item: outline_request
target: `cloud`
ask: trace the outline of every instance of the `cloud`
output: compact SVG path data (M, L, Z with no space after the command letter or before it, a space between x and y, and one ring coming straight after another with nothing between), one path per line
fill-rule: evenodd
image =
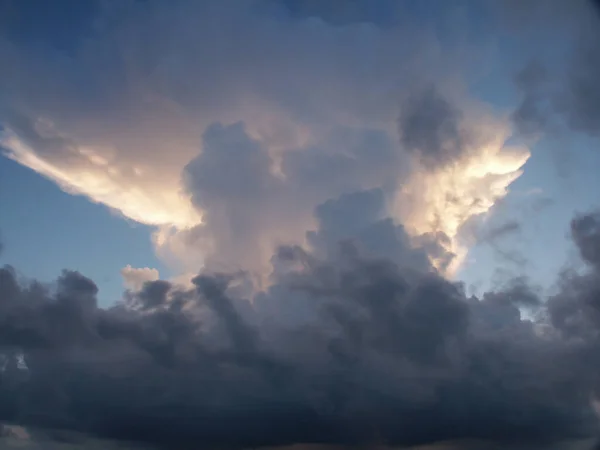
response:
M232 7L223 2L198 3L185 1L169 4L151 1L120 6L120 2L107 2L108 8L96 18L98 25L89 37L73 36L73 55L67 58L53 47L37 52L20 42L3 38L0 55L12 73L4 73L0 82L11 95L3 99L2 122L6 129L3 144L10 156L66 187L118 210L134 220L154 225L194 226L200 219L179 194L181 169L200 151L199 141L204 129L214 122L232 123L243 119L252 136L268 143L272 150L302 146L324 128L349 121L382 124L394 103L378 90L393 90L404 74L397 69L418 56L411 47L398 48L399 31L355 26L350 31L302 20L290 24L267 11L254 10L250 1ZM353 70L365 60L362 51L348 50L353 39L363 39L371 46L381 46L392 59L382 56L387 69L384 73L360 74ZM41 66L46 68L43 81L26 76ZM209 26L215 19L229 24L219 29ZM358 86L370 86L364 95L357 96ZM335 79L341 92L337 93L328 88ZM337 55L334 63L328 55ZM346 105L348 98L356 100Z
M417 154L419 159L427 166L436 165L446 165L459 157L465 149L463 131L459 128L461 119L461 112L440 95L434 87L430 87L421 92L414 93L410 96L405 107L401 111L399 122L399 132L403 145L407 151Z
M530 155L524 148L510 148L505 144L510 131L495 117L482 111L482 107L472 107L463 115L454 104L451 108L464 137L453 160L448 160L442 155L437 156L437 166L423 169L419 158L413 159L402 142L394 142L387 132L375 129L338 128L329 133L319 144L305 149L285 152L276 160L262 141L251 138L244 123L210 125L203 136L203 151L185 167L183 179L185 188L197 209L203 213L203 225L177 233L161 231L154 237L166 254L171 254L195 248L203 258L196 263L218 268L253 270L259 274L268 273L270 255L277 246L286 243L302 242L304 231L315 224L314 206L343 194L359 189L378 189L381 196L378 214L387 214L406 222L411 237L422 241L426 235L444 248L430 248L440 270L452 272L449 266L458 267L465 252L458 241L461 227L471 218L485 214L495 202L507 194L507 186L521 174L521 168ZM422 133L435 134L438 123L420 123ZM363 220L354 212L347 225ZM448 138L442 134L437 139L439 145L446 145ZM449 100L438 100L449 105ZM449 254L459 255L454 260Z
M537 61L533 61L516 75L515 83L522 96L522 102L512 114L512 118L523 135L535 135L548 126L549 115L545 87L546 89L547 76L546 69Z
M179 239L183 239L181 247L193 247L204 257L202 263L210 268L250 270L258 274L268 273L270 256L278 245L303 241L305 231L314 224L313 210L315 205L348 191L385 185L392 191L406 169L401 166L407 159L386 134L377 130L335 130L320 147L287 152L280 157L280 173L273 172L274 160L264 143L250 137L244 123L228 125L216 124L208 128L203 136L203 152L185 167L183 178L185 187L197 209L203 211L203 224L191 230L176 233L163 240L165 246L171 245Z
M157 226L152 238L159 255L180 272L195 272L199 266L250 269L263 284L275 246L303 240L305 230L314 225L313 209L324 201L355 190L381 188L395 217L405 223L410 236L444 236L450 243L442 254L466 252L457 242L461 224L473 215L484 214L519 174L529 152L504 148L511 131L507 120L470 99L461 79L471 72L461 31L451 33L457 40L439 38L409 6L385 0L374 7L369 3L260 1L150 2L102 2L60 46L40 27L35 43L11 33L0 36L0 58L9 69L0 73L0 83L6 93L0 100L0 144L11 158L49 178L69 192L90 198L137 222ZM427 175L422 173L423 154L427 156ZM444 256L438 266L451 271Z
M541 50L516 77L517 87L522 95L522 102L513 115L513 119L524 134L537 134L541 132L551 132L566 128L597 137L600 129L600 98L596 84L600 71L599 57L600 53L600 9L596 0L579 0L571 2L541 2L537 0L530 0L515 8L514 2L503 2L509 5L505 10L505 15L511 18L516 30L523 32L536 41ZM562 42L560 51L545 55L549 44L558 40Z
M131 220L155 226L153 241L159 256L177 268L183 282L160 280L157 269L125 267L122 273L127 290L120 302L106 309L97 307L97 284L76 271L64 271L53 285L18 279L13 267L0 268L0 350L8 369L0 374L0 420L22 425L45 444L67 441L90 446L102 438L162 448L343 447L365 445L443 448L568 448L562 441L597 437L598 359L598 215L590 214L573 219L572 234L586 270L563 275L556 294L546 301L522 276L480 297L468 297L462 284L450 280L468 252L468 224L487 215L521 174L530 154L526 148L509 146L514 121L526 134L550 125L549 115L559 111L584 130L593 130L593 108L583 104L575 88L573 98L553 94L558 79L543 61L524 70L518 81L525 102L509 119L470 97L461 79L474 68L465 58L461 32L440 39L402 2L328 1L103 1L86 31L58 48L43 37L36 43L5 34L0 37L0 57L6 70L0 72L0 143L7 156L53 180L64 189L114 209ZM569 34L586 4L530 0L500 5L511 26L519 27L540 12ZM563 80L585 87L584 57ZM519 229L513 222L486 233L490 242ZM27 369L17 363L23 354Z
M130 289L137 291L141 290L145 283L151 281L155 281L159 279L159 273L157 269L149 268L148 267L142 268L134 268L130 265L128 265L121 270L121 274L123 278L125 286Z
M579 248L583 259L596 268L600 267L600 211L577 216L571 223L571 230L573 237Z
M468 439L504 448L553 448L566 439L593 438L599 425L591 402L598 390L596 289L600 278L594 254L585 253L600 240L596 215L573 219L573 236L590 271L565 280L560 292L546 305L522 278L502 290L468 298L461 284L441 278L425 256L427 250L414 246L401 225L382 212L382 191L368 189L327 201L316 209L317 227L310 235L307 246L281 246L272 256L271 284L265 290L248 297L244 288L246 273L201 272L188 290L163 280L147 281L139 292L130 291L124 302L107 309L97 308L95 283L77 272L64 271L54 286L19 282L10 266L0 270L0 347L24 353L29 370L5 374L0 389L0 420L32 427L65 429L69 432L172 449L187 448L290 446L294 444L415 446L449 440L457 448L468 448ZM347 219L359 209L368 213L356 221ZM519 308L527 308L537 320L523 318Z
M580 253L582 260L587 263L587 270L582 273L572 271L564 273L560 285L562 289L556 296L549 301L549 307L550 317L554 326L566 335L589 338L593 340L597 339L598 309L598 303L600 288L598 249L600 244L600 217L597 212L576 216L571 222L571 233Z

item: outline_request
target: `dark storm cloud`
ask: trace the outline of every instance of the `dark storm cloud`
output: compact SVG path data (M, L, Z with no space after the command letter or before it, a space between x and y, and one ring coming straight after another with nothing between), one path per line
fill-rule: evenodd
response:
M553 58L546 60L544 64L536 56L516 78L517 87L522 96L522 102L513 115L514 121L523 133L528 134L551 130L557 126L557 119L564 119L564 123L573 130L595 136L600 135L600 92L597 81L600 77L600 11L597 0L575 0L571 2L529 0L516 7L514 2L504 2L506 15L518 19L519 27L526 30L527 36L537 35L542 47L547 47L551 42L560 40L561 45L566 45L566 51L552 52Z
M600 211L577 216L571 223L571 229L572 235L579 249L584 260L598 269L600 269Z
M409 96L402 108L398 124L402 144L408 152L414 154L428 167L438 167L449 163L461 156L464 149L466 137L461 127L462 113L441 94L434 85L424 89L418 90Z
M0 345L12 364L0 377L0 420L109 438L142 442L164 449L241 448L270 445L311 444L359 445L366 444L413 445L443 440L484 439L493 442L549 444L564 438L594 434L596 421L589 407L589 395L597 388L596 321L593 308L595 272L568 280L547 311L523 279L479 299L466 297L462 286L441 278L428 262L427 255L441 255L444 236L420 236L416 249L403 227L385 215L386 190L373 188L401 178L402 160L382 131L337 129L331 141L344 151L328 152L319 147L287 152L280 162L284 178L273 175L274 156L240 124L210 126L203 137L203 152L187 165L183 179L195 205L204 212L205 228L189 230L190 240L214 239L209 259L237 260L246 268L264 252L262 236L315 222L316 228L306 235L309 247L280 246L272 257L273 272L269 287L251 299L238 294L247 274L199 273L188 290L162 280L146 282L138 292L127 292L124 303L105 310L96 305L97 285L77 272L65 271L53 286L20 281L12 267L0 268ZM239 72L267 91L285 91L281 104L294 104L295 118L322 108L308 100L322 97L345 74L355 74L364 61L362 50L348 65L328 56L352 47L347 39L336 39L331 51L318 40L297 39L299 47L279 46L285 40L257 22L263 41L190 33L192 30L225 30L193 21L171 25L187 38L174 40L163 28L136 34L143 42L167 35L168 46L150 45L171 56L191 42L211 44L196 69L192 51L163 64L183 104L220 102L223 96L241 97L236 83L220 84ZM461 128L462 113L433 88L415 93L404 106L398 125L404 147L432 168L462 157L467 139ZM343 15L337 2L287 2L292 16L315 17L336 25L355 24L372 2L346 2ZM297 74L310 72L305 55L317 48L336 69L322 86L310 77L309 90L295 88ZM597 241L592 228L583 225L573 226L575 241L592 267L597 255L583 250ZM204 18L206 4L192 2L179 13L181 18ZM236 61L232 47L251 65L234 64L223 71L211 69L211 62ZM63 148L67 142L47 140L31 127L30 141ZM522 319L519 308L550 318L550 325ZM388 65L389 56L381 56L387 74L403 73L406 63ZM208 71L217 82L199 89L196 76ZM283 65L262 66L256 62L268 54ZM18 369L15 358L24 353L29 370ZM345 102L361 89L351 88L338 94ZM165 8L141 16L169 18ZM367 42L374 29L364 26L361 40ZM367 15L366 22L381 24L382 17ZM272 75L285 65L283 83ZM239 32L242 21L223 22ZM396 54L400 40L393 38L390 55ZM232 3L214 2L219 8L228 9ZM309 206L319 204L312 218ZM88 93L92 83L80 83Z
M157 281L145 282L144 283L138 292L127 292L126 299L131 307L138 307L143 310L155 308L164 305L167 301L169 292L172 286L168 281L160 280L155 280Z
M24 352L29 370L3 371L0 389L0 420L36 427L50 427L106 438L135 441L162 448L203 448L303 444L362 444L415 445L443 440L484 439L493 442L549 444L560 439L594 434L596 422L589 405L589 397L598 384L597 332L600 321L588 313L583 324L570 320L578 308L597 308L591 296L570 295L573 288L593 286L579 280L551 301L548 325L521 319L519 307L544 315L545 308L524 280L518 280L503 291L485 294L481 299L466 297L462 285L444 280L427 263L422 249L411 247L402 228L387 222L381 211L382 193L376 190L349 194L316 209L318 228L311 236L313 250L282 246L273 257L272 285L251 302L237 295L235 285L245 276L203 273L194 279L194 287L185 291L165 281L148 281L139 292L130 292L124 304L101 310L96 303L97 285L77 272L65 271L54 285L20 282L11 267L0 268L0 343L6 356ZM577 219L573 226L574 239L583 252L600 241L596 217ZM595 253L583 255L590 264L589 278L598 277ZM355 220L350 217L358 207L366 214ZM370 233L371 228L390 231Z
M544 108L548 106L545 102L546 99L545 84L547 77L546 69L538 62L532 62L517 74L515 81L517 88L522 96L522 100L517 109L513 112L512 119L518 127L519 131L525 135L531 135L537 133L546 127L548 119L548 110Z
M565 273L561 282L561 291L549 301L549 312L553 325L567 335L583 337L590 340L598 345L600 317L600 216L597 212L578 216L571 222L571 229L573 238L578 247L582 259L588 263L588 270L582 273L573 272Z
M565 111L569 125L574 129L596 136L600 136L600 89L598 83L600 76L600 16L595 25L595 29L591 30L583 37L573 58L573 62L568 74L567 92L558 98L559 108Z

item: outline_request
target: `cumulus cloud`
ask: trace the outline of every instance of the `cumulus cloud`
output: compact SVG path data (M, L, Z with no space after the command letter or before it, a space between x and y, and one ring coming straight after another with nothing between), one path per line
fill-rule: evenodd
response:
M475 50L455 31L457 40L439 39L434 31L420 23L408 4L384 0L374 7L363 0L351 3L271 0L254 1L164 2L151 0L143 2L100 2L90 23L57 48L50 36L33 43L7 32L0 36L0 58L8 69L0 73L0 84L6 94L0 98L0 142L8 156L57 182L64 189L103 204L136 221L157 226L153 239L159 255L182 272L195 271L201 265L251 270L264 280L273 249L282 243L302 240L304 231L315 223L311 212L320 202L359 189L385 189L394 218L402 219L413 239L425 234L451 242L445 250L458 255L452 268L443 259L437 265L452 272L459 264L465 249L456 241L462 223L471 216L485 213L518 175L529 153L521 148L516 156L503 147L511 133L507 119L469 98L461 80L471 69L464 52ZM440 12L453 8L439 4Z
M155 281L159 279L159 273L157 269L145 267L143 268L135 268L130 265L128 265L121 270L121 275L123 279L124 283L127 288L132 290L139 291L143 286L146 282Z
M35 429L60 429L81 436L136 442L160 448L240 448L310 444L325 446L371 445L412 446L451 441L436 448L476 448L476 441L488 448L565 448L563 440L594 438L599 428L592 402L598 395L598 328L596 296L600 278L595 253L585 253L600 241L600 227L597 215L578 217L573 220L573 238L590 270L565 279L561 291L546 304L523 280L479 298L467 297L461 284L443 279L427 260L425 248L414 246L402 226L381 212L382 192L370 190L347 194L324 203L315 211L317 227L308 235L308 246L281 246L273 255L270 287L248 298L243 287L245 273L202 272L193 279L192 289L182 288L161 280L146 282L140 291L130 293L123 303L102 310L96 303L97 286L78 272L64 271L54 286L19 282L10 266L0 270L0 345L7 350L23 352L29 369L4 374L0 390L0 419ZM348 219L358 208L369 213L358 220ZM535 320L523 318L519 308L528 308Z
M399 130L402 142L407 150L418 154L420 159L427 165L444 165L459 157L464 148L463 140L466 138L460 128L461 112L458 110L436 91L435 87L429 87L424 92L414 93L410 96L405 106L402 110L399 122Z
M531 154L525 147L506 145L511 136L511 130L507 123L497 121L482 105L461 111L451 106L433 91L425 91L425 103L432 102L437 105L431 107L431 116L417 110L412 112L418 117L399 121L401 130L407 127L411 121L417 120L418 124L412 124L420 131L413 137L417 143L423 136L431 136L431 143L426 139L415 147L417 158L425 163L424 168L413 170L401 186L392 208L413 234L429 234L445 236L447 250L455 254L454 261L443 270L450 275L456 271L466 256L468 235L465 231L474 219L484 217L499 200L506 196L509 185L523 173L523 167Z
M303 233L314 223L313 212L314 206L330 198L355 189L370 188L386 185L392 191L406 169L403 165L408 162L386 134L376 130L340 130L333 133L328 145L285 153L280 160L281 175L272 172L273 159L264 145L249 136L245 124L237 123L229 126L215 125L208 128L203 137L203 152L186 166L184 172L184 184L194 204L205 215L203 224L182 234L188 245L202 250L206 267L253 270L259 273L268 273L269 260L276 246L283 243L303 242ZM381 203L382 212L386 206Z
M600 215L596 212L578 216L572 221L571 229L574 240L578 246L582 258L587 264L588 270L581 273L572 271L564 274L561 281L562 291L549 301L550 309L550 317L554 326L567 335L586 336L597 338L596 324L598 320L598 315L596 311L600 292L599 275L600 262L598 250L600 243Z
M409 128L420 135L437 135L436 142L416 142L400 143L383 130L346 128L336 129L317 145L306 149L286 152L278 158L278 171L273 171L275 159L264 144L250 137L244 123L210 126L203 135L203 152L185 167L183 179L185 188L198 210L203 212L203 225L167 237L162 230L155 236L160 248L199 248L204 257L201 262L211 267L236 267L265 273L274 248L282 243L301 242L304 230L314 223L312 212L314 206L326 200L357 189L379 189L383 195L379 214L387 213L406 222L410 236L418 240L428 239L440 243L445 248L436 266L443 272L459 266L465 251L459 243L461 227L470 219L486 213L496 201L506 195L508 185L521 174L521 168L530 155L526 149L506 146L510 131L499 119L477 107L470 108L468 117L434 88L417 91L406 106L408 115L421 113L413 110L414 96L422 96L425 103L431 95L448 108L433 113L438 117L421 117L416 124L404 123L400 141L406 138ZM455 121L463 138L458 142L441 130L446 120ZM423 166L419 155L412 159L411 151L432 151L430 162L436 159L436 166ZM449 160L436 146L453 146L455 154ZM452 265L447 254L456 256ZM400 122L413 120L401 117Z

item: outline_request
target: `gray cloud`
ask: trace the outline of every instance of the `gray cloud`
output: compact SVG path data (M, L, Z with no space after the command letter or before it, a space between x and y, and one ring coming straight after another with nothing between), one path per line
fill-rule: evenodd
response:
M576 243L581 252L583 259L596 268L600 268L600 211L579 216L571 222L571 232Z
M448 164L462 155L466 137L461 127L462 114L458 109L442 96L434 86L431 86L411 94L402 109L398 125L402 144L408 152L415 154L428 166L438 166Z
M597 387L595 289L597 277L594 228L576 221L572 232L591 273L565 278L562 290L545 306L523 278L482 298L466 297L463 285L446 280L431 266L428 255L448 266L454 257L442 231L411 237L389 213L388 202L408 175L407 150L433 170L462 158L480 138L442 84L457 56L429 61L441 50L410 23L394 29L398 9L369 9L366 2L348 2L342 15L339 2L173 2L109 2L92 35L71 44L67 57L55 48L46 53L10 39L0 39L0 55L7 68L0 76L8 97L0 99L0 117L37 156L75 177L82 167L110 184L109 195L78 189L142 222L157 224L189 223L165 191L179 192L181 184L204 223L177 233L178 245L201 252L206 268L185 288L164 280L145 281L139 290L126 291L123 302L104 310L97 305L98 286L78 272L66 271L51 285L19 280L13 267L0 268L0 346L10 365L0 376L0 420L51 431L49 440L74 439L88 446L87 436L134 442L169 449L309 445L340 447L379 444L407 446L450 440L466 448L465 439L497 445L547 448L568 438L596 436L597 422L589 402ZM407 96L404 84L431 73L434 86ZM252 275L266 268L270 278L257 289ZM117 197L123 192L144 192L143 198ZM19 369L16 360L23 352L29 370ZM452 191L439 194L456 206ZM519 309L527 309L537 321L525 319Z
M582 273L572 271L564 273L560 284L562 289L556 296L549 301L549 309L550 317L554 326L566 335L589 339L593 342L597 342L598 336L597 326L600 322L600 269L598 255L598 251L600 244L600 216L595 212L574 217L571 226L572 234L582 258L587 264L587 270Z
M568 122L575 130L585 132L595 136L600 134L600 92L597 81L600 76L600 21L600 10L597 6L597 1L589 1L594 4L595 8L591 13L587 23L582 23L583 31L578 40L576 50L573 56L572 64L568 67L567 78L567 91L559 99L559 105L566 113Z
M462 285L444 280L421 258L424 250L410 246L400 226L392 227L381 214L381 191L363 191L324 203L316 212L318 226L311 238L312 249L281 247L273 257L272 285L253 299L239 297L235 285L246 276L203 273L194 279L192 289L183 289L161 280L147 282L139 292L129 292L126 302L104 310L97 307L95 283L76 272L65 271L53 286L19 282L10 266L0 270L0 346L25 353L29 372L4 373L0 391L0 419L32 427L55 428L111 439L128 440L162 448L202 448L305 444L350 445L383 442L391 446L425 444L444 440L481 439L499 445L551 446L563 439L593 436L598 426L588 401L598 385L597 329L593 288L599 278L594 255L584 252L600 239L595 216L573 221L574 240L590 265L590 272L571 281L546 307L522 279L503 290L467 299ZM360 208L362 225L348 228L349 216ZM541 323L521 318L521 307L535 311Z
M522 96L522 102L512 114L512 119L517 125L521 133L525 135L534 135L547 127L549 118L549 114L546 95L547 95L546 89L547 76L546 69L538 62L532 62L517 74L515 81L517 88Z
M313 207L321 202L358 189L378 188L382 197L376 207L384 215L386 207L384 200L385 193L390 194L401 183L407 172L406 158L398 147L393 144L385 133L375 130L336 129L320 146L287 152L280 157L280 176L272 169L276 161L262 143L250 137L242 122L227 126L216 124L208 128L203 136L203 151L184 168L184 188L190 193L193 204L203 213L203 224L192 231L183 231L189 243L205 253L208 267L220 269L239 269L264 272L276 245L295 242L314 224ZM362 219L355 213L348 226L356 219L371 220L371 214L364 210L366 217Z
M503 2L510 7L505 9L505 14L516 20L517 29L526 28L525 35L536 41L541 51L516 78L517 89L522 93L522 102L513 115L514 120L524 134L536 134L543 131L554 131L563 124L576 131L598 136L600 128L600 96L596 81L600 76L600 30L600 9L596 0L579 0L568 2L530 0L515 8L515 2ZM552 59L545 53L552 41L561 41L565 48L560 51L552 53ZM540 61L540 55L544 62Z
M459 160L463 163L472 155L491 145L492 136L487 130L487 123L477 128L463 113L454 100L445 97L436 85L431 84L425 90L418 90L402 102L399 124L400 143L386 131L377 128L335 126L309 147L288 149L280 154L274 154L265 142L252 136L245 121L227 125L216 123L209 126L202 135L201 152L184 167L183 185L193 204L203 214L203 225L178 233L182 248L192 248L203 255L203 263L216 270L249 270L260 274L268 272L270 256L278 245L298 242L315 223L313 212L315 206L344 194L364 189L377 191L381 197L375 211L365 210L359 218L360 205L349 207L346 226L357 226L374 214L386 215L393 208L396 214L428 215L421 210L419 191L413 192L414 200L405 199L399 192L408 181L414 167L411 153L430 169L440 169ZM429 189L429 194L443 196L453 209L461 209L459 220L465 221L480 198L462 198L466 195L489 196L488 185L496 174L480 178L476 187L457 197L450 193L436 192L447 188ZM429 253L440 261L440 269L451 264L453 254L444 250L452 237L433 231L422 236L415 236ZM394 233L393 229L381 223L379 232ZM318 216L328 211L324 205L317 212ZM464 182L458 178L448 183ZM441 218L445 211L435 211Z

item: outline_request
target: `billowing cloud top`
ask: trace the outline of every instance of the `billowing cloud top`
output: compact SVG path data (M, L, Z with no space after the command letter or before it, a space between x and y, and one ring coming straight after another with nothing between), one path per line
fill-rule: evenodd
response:
M109 206L134 221L157 226L154 242L160 255L183 272L196 269L203 264L250 269L263 279L271 251L281 243L301 242L305 230L313 225L312 211L320 202L354 190L380 187L386 191L387 205L395 219L407 220L411 236L427 235L441 237L448 252L458 255L452 265L446 259L436 262L440 270L453 271L465 254L458 237L461 226L471 217L487 211L505 192L530 154L524 149L507 150L504 146L511 133L508 120L467 97L460 81L461 72L468 71L460 46L443 45L433 34L406 20L408 5L385 1L373 10L361 2L344 8L335 2L223 1L181 1L101 2L94 25L69 41L69 51L42 43L30 44L7 36L0 40L0 59L4 62L0 82L6 94L0 98L1 143L10 157L58 183L63 188Z

